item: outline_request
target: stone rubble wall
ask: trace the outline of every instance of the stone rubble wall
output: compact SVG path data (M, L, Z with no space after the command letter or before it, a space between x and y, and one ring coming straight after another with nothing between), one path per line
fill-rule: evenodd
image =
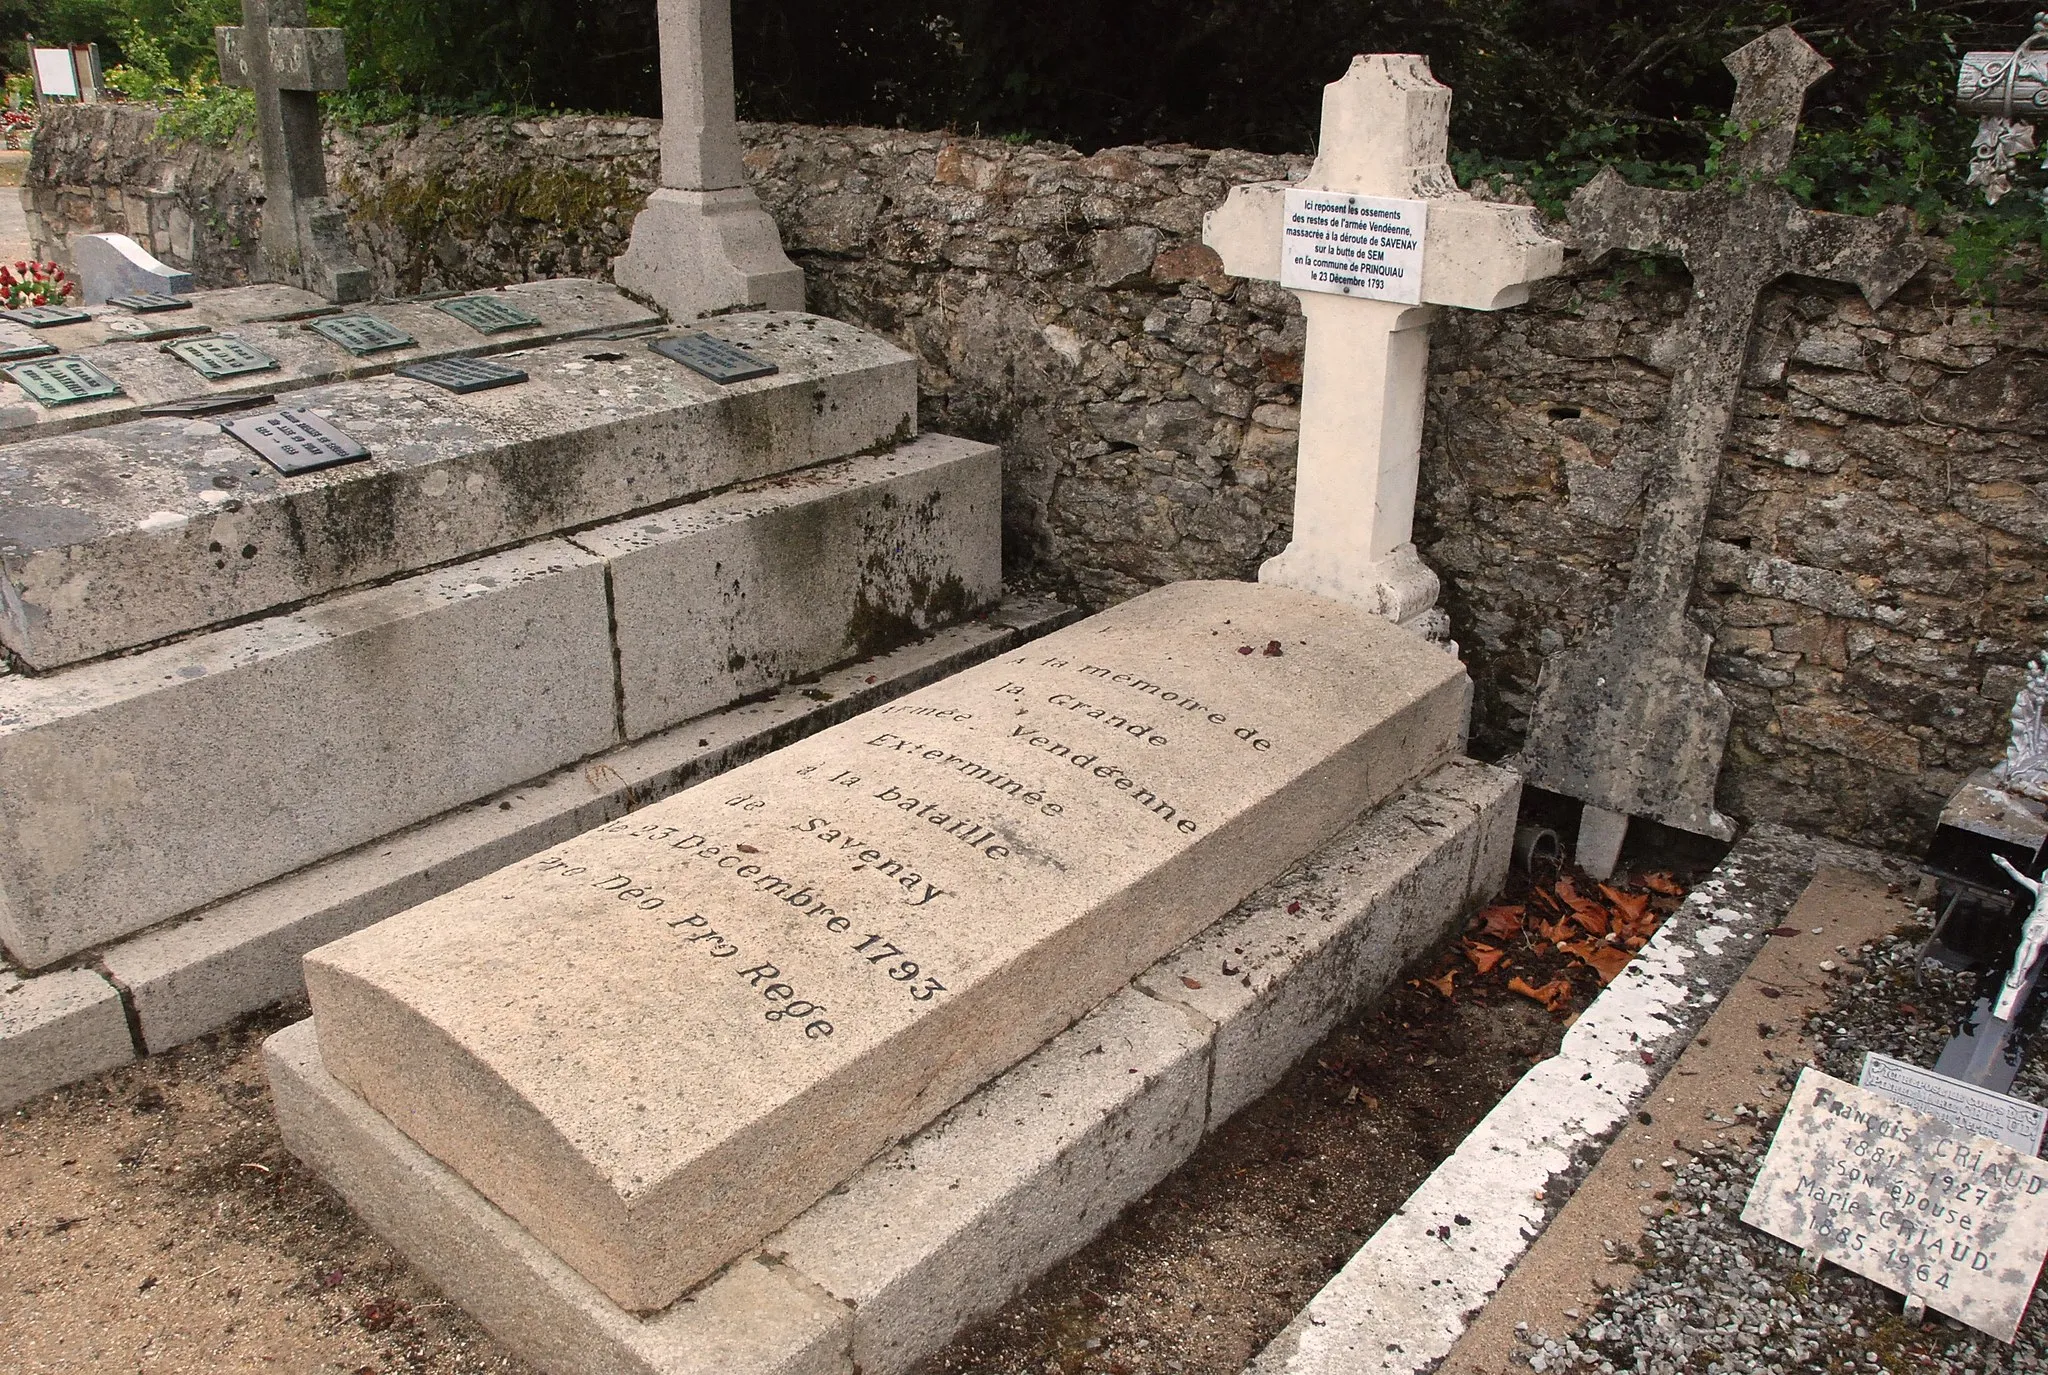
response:
M1171 579L1249 576L1288 540L1303 331L1297 306L1274 286L1229 280L1200 241L1201 218L1237 182L1299 173L1305 159L1172 148L1113 148L1089 158L1059 146L864 129L746 126L749 171L809 281L810 307L890 335L922 359L922 423L1006 448L1006 553L1013 582L1104 605ZM1698 608L1717 635L1713 672L1736 706L1721 809L1867 843L1921 849L1945 796L2004 749L2006 711L2048 617L2048 294L2037 263L1995 310L1971 305L1936 267L1875 313L1851 289L1789 281L1770 293L1701 572ZM1676 265L1634 258L1544 284L1529 307L1492 316L1449 311L1437 328L1417 544L1443 575L1455 632L1479 686L1474 752L1500 758L1519 745L1544 657L1583 638L1623 589L1690 283ZM655 122L562 116L536 121L482 119L330 134L330 174L385 293L464 288L551 274L603 274L654 178ZM255 176L251 152L155 144L147 111L103 106L62 109L39 134L30 180L38 241L59 253L69 233L123 229L213 285L244 279L254 242Z

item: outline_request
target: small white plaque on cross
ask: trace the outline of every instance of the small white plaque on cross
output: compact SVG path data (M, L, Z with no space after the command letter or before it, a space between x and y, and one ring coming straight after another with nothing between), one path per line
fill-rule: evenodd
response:
M1413 549L1412 532L1427 377L1427 328L1436 305L1495 311L1527 301L1530 285L1560 270L1564 246L1542 234L1531 209L1481 202L1460 191L1446 162L1451 91L1433 78L1421 56L1380 54L1357 57L1344 77L1326 89L1319 159L1302 183L1268 182L1236 187L1206 222L1204 238L1232 275L1275 281L1300 293L1307 325L1293 543L1261 570L1260 579L1344 600L1434 634L1446 628L1435 606L1439 582Z
M1428 205L1422 201L1292 189L1286 194L1281 284L1288 289L1336 294L1410 305L1421 304Z

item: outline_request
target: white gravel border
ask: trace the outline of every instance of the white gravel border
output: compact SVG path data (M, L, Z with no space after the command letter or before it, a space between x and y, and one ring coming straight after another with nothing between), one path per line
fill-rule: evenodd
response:
M1761 934L1777 925L1823 861L1867 868L1873 857L1764 825L1745 836L1628 967L1569 1029L1557 1055L1531 1070L1252 1363L1252 1375L1418 1375L1441 1362L1627 1118L1635 1113L1757 950Z

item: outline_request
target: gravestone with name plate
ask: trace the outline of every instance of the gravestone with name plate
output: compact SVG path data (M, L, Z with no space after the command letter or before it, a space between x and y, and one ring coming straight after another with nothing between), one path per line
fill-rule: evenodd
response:
M73 357L59 357L41 361L26 362L8 369L9 376L34 399L47 407L57 407L120 395L123 391L117 382L85 359Z
M210 336L176 341L163 346L163 351L177 358L211 381L258 372L275 370L281 367L277 359L234 336Z
M2048 1109L1871 1051L1866 1054L1858 1086L1886 1095L1966 1129L1997 1140L2023 1154L2038 1156L2048 1120Z
M309 321L306 328L358 356L412 346L416 342L412 337L383 320L366 314L324 315Z
M402 366L394 370L397 376L424 382L455 394L468 394L524 383L530 379L525 371L491 360L459 357L427 360Z
M1742 1221L2009 1343L2013 1341L2048 1250L2048 1163L1935 1116L1809 1068L1802 1073L1742 1214Z
M704 333L696 333L678 337L656 340L649 345L655 353L680 363L712 381L725 385L775 375L780 371L778 366L726 341Z
M89 322L93 318L88 312L65 306L32 306L0 311L0 318L34 328L48 328Z
M318 470L370 457L369 451L357 440L309 409L289 409L229 422L223 427L225 432L245 444L279 472L288 476Z
M540 325L542 320L513 304L493 296L464 296L434 303L435 309L455 317L482 334L491 335Z

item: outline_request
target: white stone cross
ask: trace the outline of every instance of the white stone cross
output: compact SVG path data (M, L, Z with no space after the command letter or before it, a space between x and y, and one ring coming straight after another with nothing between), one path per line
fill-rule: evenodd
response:
M672 319L686 320L737 307L801 310L804 304L803 273L785 256L776 226L745 181L736 117L730 0L659 0L658 14L663 105L660 183L635 223L628 251L614 262L615 282L662 307Z
M1321 191L1426 204L1418 305L1308 289L1298 290L1307 326L1293 540L1288 549L1261 568L1260 579L1347 601L1441 638L1448 624L1434 607L1440 583L1411 544L1428 363L1428 326L1438 305L1495 311L1527 301L1530 285L1560 270L1564 245L1543 236L1533 210L1478 201L1458 189L1446 160L1451 90L1434 79L1421 55L1359 55L1343 78L1326 88L1320 155L1304 182L1239 185L1206 221L1204 238L1232 275L1282 281L1290 191Z

